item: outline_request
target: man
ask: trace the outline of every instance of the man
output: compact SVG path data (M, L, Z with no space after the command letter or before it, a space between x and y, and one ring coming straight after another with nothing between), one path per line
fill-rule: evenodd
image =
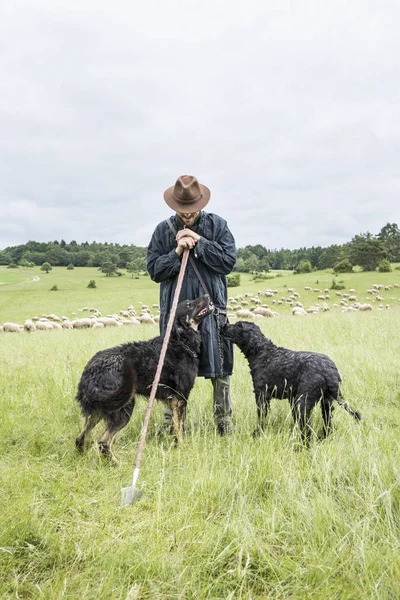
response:
M230 377L233 367L233 354L232 343L221 335L221 329L226 319L227 289L226 275L232 271L236 258L235 242L225 220L216 214L207 213L203 210L210 200L210 189L199 183L195 177L185 175L178 178L174 186L167 189L164 194L164 199L168 206L175 211L175 215L159 224L152 235L147 254L147 269L153 281L160 283L160 328L161 336L165 333L180 268L182 254L186 248L190 248L190 256L187 265L179 300L187 299L191 300L205 293L209 294L215 306L215 313L207 317L201 324L202 346L198 375L211 379L213 387L214 415L218 433L223 436L232 432L230 390ZM170 430L172 415L167 407L164 412L165 420L163 430Z

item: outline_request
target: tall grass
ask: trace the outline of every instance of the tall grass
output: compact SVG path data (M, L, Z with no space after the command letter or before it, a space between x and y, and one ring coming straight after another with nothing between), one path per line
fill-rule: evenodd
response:
M226 438L217 437L212 418L211 383L199 378L189 401L186 433L180 449L173 448L168 438L157 438L156 431L162 420L162 405L154 408L139 482L144 488L143 498L131 507L121 507L119 488L130 485L135 455L147 401L139 398L131 421L117 438L114 451L121 464L114 469L104 462L94 443L101 433L100 425L94 432L92 445L83 457L75 453L74 440L83 422L73 396L84 364L97 350L132 339L156 336L157 327L105 330L40 332L35 334L2 334L0 338L1 431L0 446L0 485L2 493L0 517L0 598L93 599L262 598L285 599L398 599L400 586L400 378L399 374L400 326L397 310L367 313L329 313L298 319L285 315L262 323L262 329L275 343L296 349L309 349L327 353L336 361L343 378L343 391L349 403L363 414L360 425L338 406L333 417L335 429L331 437L320 444L314 438L310 451L299 450L297 431L293 429L287 401L273 401L267 433L258 440L251 437L257 417L248 366L240 352L236 352L232 388L235 434ZM313 425L317 433L322 424L318 407L313 413Z

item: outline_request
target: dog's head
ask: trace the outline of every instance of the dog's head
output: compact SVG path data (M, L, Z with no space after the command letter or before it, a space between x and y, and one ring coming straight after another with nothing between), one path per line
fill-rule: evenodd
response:
M248 348L250 348L260 339L261 331L258 325L254 323L245 321L239 321L234 324L225 324L222 330L223 336L229 339L244 351Z
M189 326L195 330L197 330L199 325L203 319L213 312L214 306L210 299L209 295L204 295L192 300L185 300L180 302L177 307L176 316L176 322L181 325L185 326Z

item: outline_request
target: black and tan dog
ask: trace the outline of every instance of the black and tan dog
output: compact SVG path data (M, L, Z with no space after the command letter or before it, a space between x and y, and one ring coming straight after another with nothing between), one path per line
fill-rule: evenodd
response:
M111 450L112 443L116 435L129 421L135 405L135 398L137 394L148 397L154 380L164 338L160 336L147 341L127 343L98 352L87 364L81 376L76 397L85 418L84 428L76 440L77 450L84 451L88 434L102 418L105 422L106 429L99 442L100 451L114 460ZM201 321L214 310L208 294L191 301L187 300L179 302L155 398L171 406L173 415L174 438L177 443L181 435L187 400L197 377L201 336L197 328Z
M258 416L258 429L255 434L264 428L271 398L288 398L292 411L294 421L299 423L303 440L309 445L311 432L310 419L311 410L320 400L324 428L323 437L330 433L333 404L335 400L358 421L362 417L345 403L340 391L341 378L335 363L328 356L314 352L295 351L273 345L272 341L265 337L258 325L249 322L239 321L233 325L225 324L223 334L239 347L248 361L252 377Z

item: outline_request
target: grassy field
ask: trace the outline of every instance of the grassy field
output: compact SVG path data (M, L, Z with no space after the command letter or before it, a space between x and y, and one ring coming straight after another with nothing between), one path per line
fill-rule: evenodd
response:
M23 323L25 319L52 313L73 318L74 313L78 316L85 316L78 313L84 307L97 307L103 315L116 313L132 304L138 311L141 302L151 306L159 301L159 286L151 281L148 276L142 276L138 279L133 279L128 273L121 277L107 277L95 268L77 268L71 271L61 267L56 267L47 274L38 267L27 270L13 270L0 266L0 324L9 321ZM241 286L229 289L230 296L247 293L255 293L259 290L276 289L284 296L288 296L287 288L293 287L302 294L300 300L307 306L317 302L316 293L304 291L304 286L322 289L331 287L333 277L331 270L303 275L294 275L290 272L273 273L273 278L266 280L252 281L250 274L241 274ZM375 283L400 285L400 269L389 273L362 273L344 274L336 277L336 281L342 281L347 290L354 287L359 302L365 302L367 297L366 291ZM389 292L380 292L392 309L399 307L400 289L393 289ZM274 308L282 315L290 315L290 307L284 306ZM90 280L96 280L96 289L87 289ZM336 300L332 291L328 304L332 305ZM58 291L51 291L52 286L57 286Z
M0 597L97 600L170 599L287 599L394 600L400 597L400 373L400 293L398 287L381 293L392 309L362 313L341 313L340 307L323 314L293 318L288 307L276 307L279 318L262 321L261 328L278 345L327 353L336 361L343 378L343 391L350 404L363 414L360 425L338 407L334 412L335 433L321 444L314 439L310 451L298 450L298 432L293 430L287 401L274 401L266 434L256 441L250 436L257 417L248 367L240 353L236 352L232 386L235 432L230 438L217 437L212 418L211 383L199 378L189 401L186 433L180 449L154 435L162 420L162 405L157 405L153 411L139 483L145 487L142 499L132 507L121 507L120 488L130 485L146 400L140 399L129 425L120 433L113 448L121 466L113 468L103 462L94 443L83 457L76 454L73 442L83 422L73 396L84 364L97 350L130 340L157 336L157 326L93 330L74 330L0 335L1 432L0 447L0 487L2 494L0 517ZM147 278L106 278L94 269L59 269L46 274L36 269L23 273L0 269L0 323L48 313L70 316L84 306L95 306L104 314L144 302L150 305L158 301L158 287ZM242 288L233 288L232 295L271 287L286 295L288 286L297 289L305 306L315 302L315 294L304 291L304 286L329 288L333 274L322 272L299 276L287 274L273 280L252 282L242 275ZM372 283L400 284L400 270L385 274L356 273L339 277L363 302ZM319 407L312 418L316 432L322 426ZM96 279L97 289L86 289L90 279ZM57 284L59 292L48 291Z

